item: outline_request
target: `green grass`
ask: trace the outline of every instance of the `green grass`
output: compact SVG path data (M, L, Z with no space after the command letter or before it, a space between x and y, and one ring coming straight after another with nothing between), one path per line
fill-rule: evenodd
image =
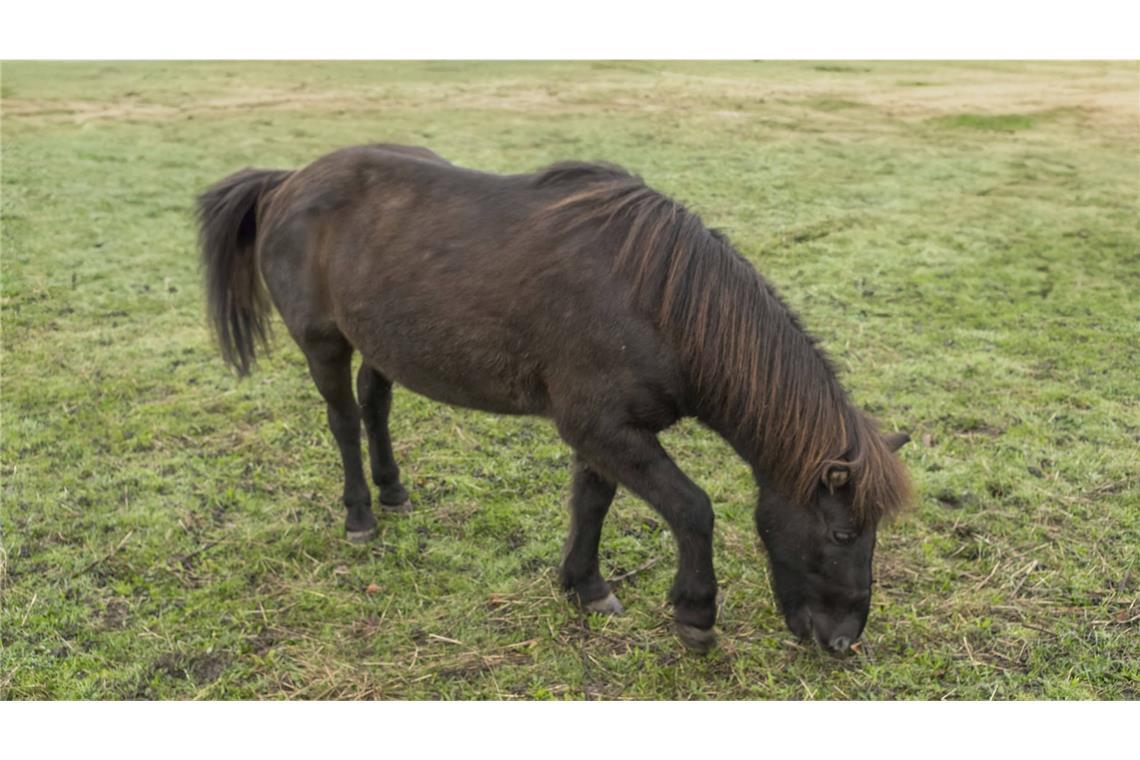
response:
M1137 699L1140 497L1138 144L1136 65L1129 63L392 63L5 63L2 68L2 608L0 687L5 698L774 698ZM916 439L903 453L920 492L915 510L880 532L873 606L861 653L840 661L794 643L775 608L751 519L754 491L747 469L716 436L690 423L668 432L665 444L717 504L716 562L724 593L720 648L706 658L686 654L670 631L666 596L674 565L673 541L649 507L621 493L604 531L602 563L629 612L619 619L584 618L561 597L555 572L565 531L569 452L546 422L450 409L397 389L392 436L418 511L384 518L377 541L361 547L343 541L338 458L300 352L279 328L275 351L242 383L227 374L206 330L191 214L195 193L242 166L296 167L338 146L380 140L427 145L459 164L495 171L528 171L558 159L605 159L626 165L724 230L783 293L834 357L856 402Z
M934 123L953 128L996 131L1001 132L1012 132L1031 128L1035 122L1031 116L1023 114L1004 114L994 115L972 114L956 114L934 118Z

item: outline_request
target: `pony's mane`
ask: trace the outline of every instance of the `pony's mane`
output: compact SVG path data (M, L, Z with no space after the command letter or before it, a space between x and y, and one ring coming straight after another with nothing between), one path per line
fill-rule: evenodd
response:
M723 235L704 226L700 218L675 201L647 187L641 179L613 165L572 162L553 165L534 176L534 187L560 190L544 211L544 220L563 232L591 228L599 235L610 233L615 243L614 271L630 280L636 301L648 311L677 347L700 404L698 415L727 433L781 492L802 506L811 501L828 467L839 465L849 468L856 517L875 521L907 504L911 493L905 469L878 432L872 420L850 404L829 360L772 288Z

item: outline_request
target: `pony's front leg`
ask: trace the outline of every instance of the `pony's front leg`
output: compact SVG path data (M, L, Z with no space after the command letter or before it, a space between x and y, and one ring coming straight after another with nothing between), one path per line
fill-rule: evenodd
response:
M678 568L669 597L674 606L675 628L684 645L695 651L705 653L715 644L715 631L717 585L712 558L713 511L709 497L680 470L660 445L654 433L630 426L608 429L589 425L580 430L573 424L559 421L559 431L584 459L596 465L605 476L616 481L650 504L668 523L678 545Z
M571 521L570 532L565 545L561 574L561 584L585 610L606 614L621 614L623 608L600 573L598 559L598 549L603 522L616 492L616 484L602 475L576 455L573 467L572 491L570 501Z

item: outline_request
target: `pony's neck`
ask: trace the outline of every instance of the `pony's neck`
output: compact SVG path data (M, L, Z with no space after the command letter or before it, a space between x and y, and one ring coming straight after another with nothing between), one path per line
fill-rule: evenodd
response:
M736 334L726 335L723 326L706 330L713 338L701 352L706 362L689 374L697 379L697 416L726 439L751 467L760 489L773 488L789 501L804 507L812 501L828 468L839 465L848 472L853 513L861 520L876 520L905 506L913 499L910 483L902 464L870 418L851 405L828 360L796 318L760 276L744 262L752 277L748 288L737 274L732 277L733 284L718 291L724 295L720 320L728 319ZM707 372L710 366L718 368L716 373Z
M758 273L731 248L724 253L740 259L731 286L723 288L717 336L701 353L704 363L696 374L698 418L725 438L754 471L761 486L772 485L794 502L805 503L811 496L825 467L845 454L862 416L851 406L831 364L810 335L800 325L796 317ZM719 372L710 376L708 361L718 365ZM731 325L731 335L723 329L725 320Z
M691 389L686 408L725 438L747 462L790 500L805 506L813 497L824 470L844 457L856 486L856 508L892 509L908 497L905 474L877 435L873 423L850 405L830 363L790 310L753 267L721 236L680 204L648 188L640 179L612 166L565 164L549 168L534 179L536 187L562 189L539 219L563 236L570 230L592 225L599 236L606 228L613 231L604 244L613 248L613 271L628 281L634 299L669 337L678 352Z

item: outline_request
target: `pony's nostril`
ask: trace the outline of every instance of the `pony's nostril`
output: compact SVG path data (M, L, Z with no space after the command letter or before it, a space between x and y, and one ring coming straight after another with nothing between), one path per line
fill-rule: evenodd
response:
M831 640L829 645L832 650L836 652L843 652L849 649L851 642L849 638L845 636L838 636Z

